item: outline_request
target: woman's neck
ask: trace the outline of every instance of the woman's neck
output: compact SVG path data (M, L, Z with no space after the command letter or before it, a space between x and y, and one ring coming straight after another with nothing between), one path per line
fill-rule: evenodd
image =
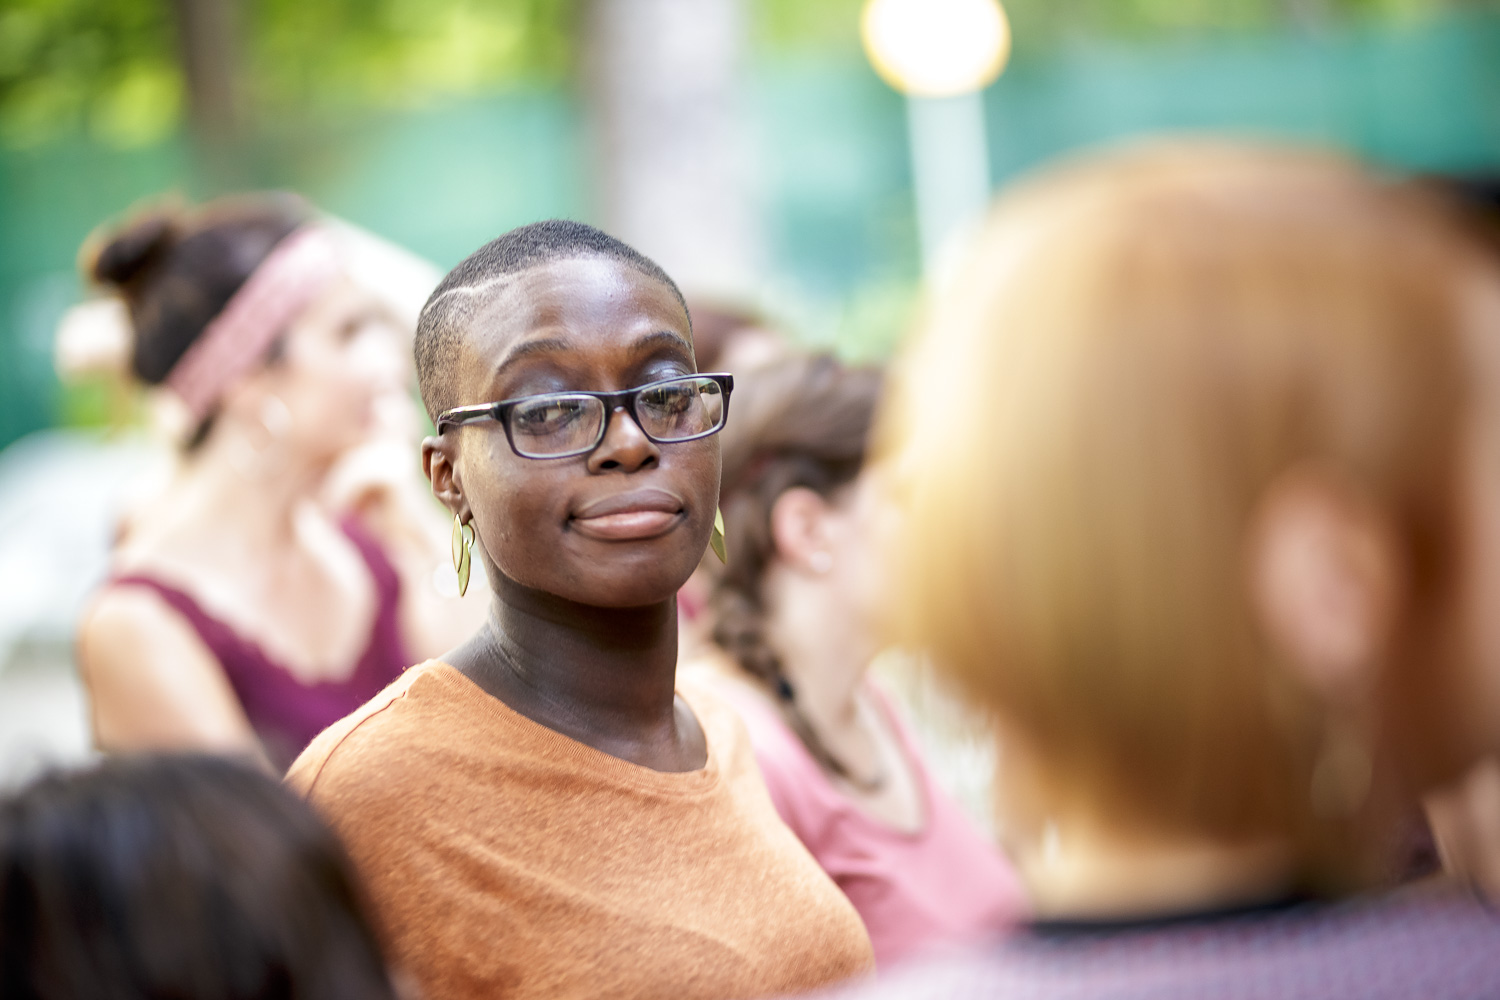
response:
M700 769L706 761L706 741L691 712L674 697L678 631L674 599L641 608L612 609L581 605L523 587L498 572L491 576L497 582L486 627L447 657L448 662L516 712L544 726L601 751L659 771L684 771Z
M189 456L157 502L131 528L130 536L148 548L213 552L229 545L261 552L278 550L297 544L300 521L314 509L327 472L326 463L306 461L286 449L273 446L258 451L232 425L217 428L197 452Z
M776 652L785 678L793 687L796 708L826 752L836 760L843 773L830 775L849 799L857 803L865 813L887 827L910 835L921 831L928 819L917 762L911 758L890 719L868 695L865 679L877 649L868 632L827 577L802 574L774 565L763 583L767 606L766 638Z
M820 732L832 733L858 725L857 696L876 650L868 638L850 620L850 615L827 592L822 579L812 579L774 566L765 579L764 590L767 600L767 638L776 651L784 676L794 689L799 709Z
M288 447L273 445L258 450L235 428L225 428L225 434L210 440L204 453L195 460L197 477L207 495L247 524L258 523L267 531L289 531L300 508L308 501L316 498L327 475L328 463L304 458Z

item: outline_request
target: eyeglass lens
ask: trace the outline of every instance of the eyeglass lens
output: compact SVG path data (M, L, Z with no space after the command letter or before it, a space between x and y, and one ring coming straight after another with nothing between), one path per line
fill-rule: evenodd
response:
M599 441L607 414L602 400L588 395L555 394L524 401L512 408L509 415L510 437L517 452L527 456L549 456L589 450ZM636 394L634 410L641 427L648 437L661 442L680 441L710 433L723 423L724 399L719 383L709 378L684 378L644 388Z

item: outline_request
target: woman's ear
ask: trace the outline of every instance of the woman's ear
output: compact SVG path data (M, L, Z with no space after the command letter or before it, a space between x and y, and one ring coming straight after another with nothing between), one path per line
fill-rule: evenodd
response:
M469 511L453 453L455 443L440 436L429 436L423 439L421 447L424 473L430 481L433 494L452 513L465 520Z
M221 395L217 405L220 416L252 423L258 418L260 409L267 398L274 395L282 380L278 377L279 373L268 368L261 368L238 380Z
M827 573L832 566L832 546L827 524L830 508L826 500L813 490L803 487L794 487L781 493L772 506L770 518L771 535L778 559L787 565L803 572L819 575Z
M1300 469L1279 478L1263 496L1250 534L1249 559L1251 595L1263 628L1302 683L1327 704L1349 704L1362 699L1374 685L1404 599L1401 555L1391 526L1376 508L1340 478L1319 469Z

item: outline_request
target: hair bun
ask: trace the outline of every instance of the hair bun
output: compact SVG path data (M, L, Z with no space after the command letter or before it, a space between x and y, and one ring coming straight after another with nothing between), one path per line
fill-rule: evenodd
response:
M147 214L133 221L120 230L101 247L89 269L94 279L101 283L122 286L129 282L164 252L173 240L175 228L172 218L165 212L156 211Z

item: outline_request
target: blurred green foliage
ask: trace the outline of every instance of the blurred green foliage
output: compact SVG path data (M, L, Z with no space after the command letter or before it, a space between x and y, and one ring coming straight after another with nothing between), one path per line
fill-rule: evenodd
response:
M255 121L276 119L293 110L410 108L444 97L466 96L518 84L548 86L568 79L576 50L576 25L582 0L237 0L243 95ZM6 0L0 11L0 146L26 149L79 130L115 149L148 146L175 132L185 108L171 0ZM1356 20L1418 17L1464 7L1500 8L1500 0L1006 0L1021 53L1076 39L1265 30L1294 24L1309 29ZM857 51L859 0L748 0L757 48L772 55L789 51Z
M261 0L253 6L253 25L249 33L249 80L258 106L280 108L304 105L310 99L322 104L369 104L379 107L410 107L440 96L472 94L480 90L519 83L552 84L565 79L571 63L576 5L572 0Z
M153 142L177 125L181 102L181 87L168 8L157 0L7 0L0 12L0 140L10 147L34 146L82 124L95 136L114 145L130 146Z
M292 109L302 111L344 107L407 108L444 96L461 96L516 83L553 84L567 77L573 49L574 0L256 0L235 5L243 90L253 117L272 119ZM25 149L80 130L115 148L141 147L160 141L179 127L185 103L170 0L6 0L0 11L0 145Z
M1166 34L1218 34L1295 27L1311 30L1365 20L1418 18L1460 9L1500 9L1500 0L1001 0L1011 22L1018 50L1045 48L1063 41L1081 38L1127 39L1157 37ZM853 48L858 47L858 16L865 0L754 0L758 41L774 50Z

